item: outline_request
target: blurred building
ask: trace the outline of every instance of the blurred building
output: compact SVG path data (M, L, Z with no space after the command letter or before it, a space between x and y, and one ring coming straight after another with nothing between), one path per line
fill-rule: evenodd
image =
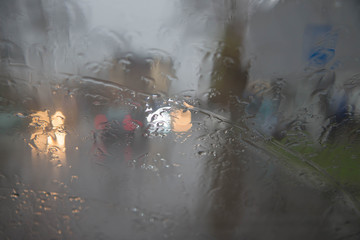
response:
M171 82L175 75L175 72L173 68L173 63L170 57L156 56L141 56L133 54L128 54L124 57L119 57L114 59L112 68L110 69L109 80L113 82L119 83L131 89L136 91L140 91L148 93L159 93L167 95Z

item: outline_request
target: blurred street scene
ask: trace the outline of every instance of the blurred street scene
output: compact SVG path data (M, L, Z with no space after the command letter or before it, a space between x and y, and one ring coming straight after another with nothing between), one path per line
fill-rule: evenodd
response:
M79 1L3 0L0 7L0 239L300 239L338 239L354 240L360 237L360 61L360 4L356 1L329 1L231 0L225 1L185 0L169 1L83 0Z

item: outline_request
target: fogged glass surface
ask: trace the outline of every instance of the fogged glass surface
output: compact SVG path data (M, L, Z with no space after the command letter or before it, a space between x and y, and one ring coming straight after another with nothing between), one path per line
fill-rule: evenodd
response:
M360 29L360 4L356 1L283 1L279 0L207 1L201 0L105 1L83 0L79 1L3 0L0 6L0 239L300 239L339 239L354 240L360 238L360 74Z

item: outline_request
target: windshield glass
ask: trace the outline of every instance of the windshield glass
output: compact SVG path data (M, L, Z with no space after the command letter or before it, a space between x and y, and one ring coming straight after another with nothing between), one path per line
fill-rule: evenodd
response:
M360 238L360 116L360 60L360 4L356 1L321 0L317 1L249 0L208 1L202 0L149 1L107 0L22 1L18 0L3 0L0 4L0 239L302 239L341 239L354 240Z

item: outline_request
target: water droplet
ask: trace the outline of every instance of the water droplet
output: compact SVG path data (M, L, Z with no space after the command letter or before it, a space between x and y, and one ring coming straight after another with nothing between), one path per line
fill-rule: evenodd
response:
M45 206L43 208L44 211L50 211L51 209L51 207Z
M16 113L16 116L20 118L23 118L27 117L23 115L25 114L18 112L20 113Z
M207 154L205 151L198 151L198 155L199 155L203 156Z
M71 177L71 182L74 182L78 180L78 176L74 175L72 176Z
M19 194L16 192L14 192L9 196L14 199L18 199L19 198Z
M73 214L77 214L81 211L78 209L73 209L72 212Z
M155 84L155 80L153 78L149 77L142 76L141 79L141 80L147 84Z
M138 212L138 208L135 207L130 210L133 212Z

